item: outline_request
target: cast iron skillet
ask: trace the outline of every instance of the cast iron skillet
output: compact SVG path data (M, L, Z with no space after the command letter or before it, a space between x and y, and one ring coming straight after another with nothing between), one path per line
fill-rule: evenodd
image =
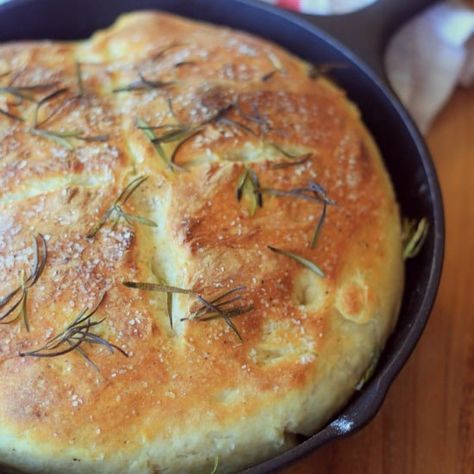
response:
M197 19L238 28L273 40L301 57L315 63L327 62L347 64L347 68L335 70L332 76L335 81L347 91L349 96L360 108L365 122L377 141L390 174L404 215L412 217L428 216L431 226L430 235L420 255L407 263L406 287L399 322L389 341L371 381L356 395L330 424L289 451L244 472L258 474L275 471L303 456L325 443L358 430L372 419L382 403L388 388L412 352L427 321L436 294L442 266L444 242L444 223L441 196L436 174L428 152L422 139L406 112L381 79L372 72L357 56L326 33L295 15L248 0L15 0L0 7L0 42L21 39L70 39L85 38L98 29L108 26L123 12L141 9L160 9ZM330 18L317 17L316 21L366 57L367 61L376 71L381 72L381 52L387 36L398 22L430 2L430 0L412 0L405 2L381 0L374 5L358 13Z

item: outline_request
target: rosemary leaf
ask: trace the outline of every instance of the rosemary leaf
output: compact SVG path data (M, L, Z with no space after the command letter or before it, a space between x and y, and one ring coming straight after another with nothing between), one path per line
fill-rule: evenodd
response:
M129 84L124 86L120 86L117 88L113 89L113 93L129 92L138 91L145 91L154 90L165 88L174 84L174 81L161 81L159 80L153 81L146 78L139 72L140 79Z
M375 371L380 355L379 351L376 351L372 356L370 363L363 375L355 387L355 390L361 390L364 385L371 379Z
M320 218L319 219L316 227L313 233L310 245L311 248L315 248L317 243L326 217L327 209L327 202L323 200L323 207Z
M236 197L239 202L242 198L243 196L243 189L245 184L248 177L248 170L246 167L238 180L236 190Z
M140 216L133 215L122 212L121 215L130 225L132 222L136 222L140 224L152 227L157 227L156 223L150 219Z
M37 128L38 124L38 118L39 112L42 106L52 100L64 94L68 91L68 88L61 88L54 91L43 98L38 102L37 103L35 110L34 116L33 123L34 128ZM46 119L42 121L44 122L48 119Z
M180 68L184 66L191 66L197 64L197 62L195 61L181 61L179 62L174 64L173 68Z
M170 142L179 141L187 137L192 131L189 127L184 127L176 126L176 128L170 130L164 134L154 139L153 142L170 143Z
M294 260L319 276L323 278L326 276L319 266L313 262L301 256L291 252L286 251L270 246L267 247L274 252L285 256L290 258Z
M173 293L169 292L167 292L167 309L169 321L171 329L173 329Z
M225 312L226 318L233 318L252 311L254 310L254 306L247 306L245 307L241 307L233 308ZM221 318L222 320L222 315L219 313L213 313L209 312L204 315L199 317L191 318L198 321L208 321Z
M0 109L0 114L5 116L13 120L24 122L24 120L21 116L17 115L14 114L8 111L1 108Z
M109 135L100 135L90 136L78 135L73 138L86 142L107 142L109 139Z
M22 290L21 296L11 307L7 309L4 313L0 314L0 320L1 324L9 324L14 322L18 319L19 315L17 315L14 319L7 321L5 321L10 315L14 313L17 308L22 304L24 297L24 293Z
M229 126L235 128L237 128L246 133L250 134L254 136L257 136L253 129L252 129L246 125L235 120L227 118L228 117L222 117L218 119L218 123Z
M242 343L244 341L243 340L239 332L234 324L228 314L224 312L216 306L209 302L199 295L196 295L199 301L205 305L210 311L219 315L223 318L225 322L235 334Z
M195 295L194 291L173 286L155 283L125 281L121 283L126 287L148 291L155 291L169 293L174 293Z
M21 288L22 287L18 287L12 291L8 294L2 298L0 300L0 308L8 304L12 299L14 297L20 292Z
M249 169L249 173L248 175L250 179L251 185L252 183L253 192L256 197L256 200L259 207L263 207L263 196L261 192L259 192L260 187L260 183L258 177L256 173L253 169Z
M150 80L144 77L144 76L140 71L138 74L143 85L144 84L147 88L152 89L160 89L174 84L176 82L172 81Z
M214 460L214 464L212 469L210 473L208 474L216 474L217 472L218 467L219 463L219 458L217 455Z
M18 75L15 75L8 86L0 86L0 94L8 94L17 98L31 102L36 102L35 97L31 94L39 92L50 88L56 86L57 82L48 83L22 86L14 86L13 83Z
M282 64L280 60L273 52L268 52L267 56L273 68L271 71L265 74L261 77L262 82L266 82L272 78L276 73L283 73L284 69Z
M119 204L117 203L125 204L138 187L145 182L149 176L141 175L131 181L123 190L113 204Z
M245 195L249 202L249 212L250 216L255 215L257 208L263 206L263 198L258 177L254 170L246 168L240 177L237 184L236 193L237 200L240 201Z
M178 144L175 147L170 158L170 159L172 166L176 167L176 158L182 146L201 132L201 128L197 127L196 129L190 131L182 137Z
M287 158L292 159L297 159L299 160L306 157L308 155L306 154L302 155L296 154L289 152L276 143L272 142L268 144L272 147Z
M150 141L157 152L163 161L166 166L171 167L171 162L169 158L162 147L161 142L157 141L157 137L152 128L142 119L138 117L137 122L137 128L141 129Z
M178 47L181 47L185 45L181 43L174 43L174 42L160 50L151 57L151 61L154 62L158 61L160 59L166 55L169 51Z
M0 309L7 308L0 316L0 324L9 324L14 322L21 316L28 332L30 331L30 326L27 311L27 306L28 290L37 282L43 271L47 260L47 248L45 238L39 233L34 239L34 252L33 263L29 277L25 279L23 272L19 273L21 282L19 286L0 300ZM19 312L12 320L4 321L15 312L19 307ZM8 305L19 293L20 296L9 308Z
M26 290L24 290L24 292L21 304L20 314L24 322L27 332L30 332L30 328L28 316L27 311L27 294L28 294Z
M69 140L70 136L63 136L62 134L54 132L41 129L36 129L34 128L30 130L32 134L52 141L65 148L69 150L74 150L74 146Z
M419 253L428 235L429 229L429 223L426 218L422 218L416 224L416 220L405 219L403 223L402 233L403 249L403 258L408 259L416 257Z
M314 64L309 67L307 74L310 79L317 79L330 73L334 70L347 68L347 66L343 64L333 63L324 63L320 64Z
M81 97L83 96L85 91L84 89L84 85L82 75L81 63L77 61L76 60L75 65L76 80L77 82L78 96Z
M90 239L95 237L99 230L103 227L114 211L116 207L111 207L113 208L108 209L100 219L91 229L86 235L86 238Z
M272 164L271 167L274 169L283 169L295 166L299 166L304 164L308 162L312 157L312 153L307 153L309 154L304 155L299 159L295 161L284 161L286 162Z

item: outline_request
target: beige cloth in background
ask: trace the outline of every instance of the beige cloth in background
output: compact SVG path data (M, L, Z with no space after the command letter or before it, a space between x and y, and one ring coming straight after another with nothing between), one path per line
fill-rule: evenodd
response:
M413 117L422 132L427 131L436 115L449 98L457 84L468 86L474 84L474 0L456 1L450 0L437 3L412 19L397 32L389 43L386 53L385 64L388 77L392 86ZM264 0L271 3L305 13L322 15L347 13L367 6L377 0ZM398 2L411 0L392 0Z
M474 10L467 5L456 1L447 1L433 6L404 25L391 40L386 51L385 64L387 73L392 86L412 115L422 132L427 132L434 118L450 96L457 84L468 86L474 84Z

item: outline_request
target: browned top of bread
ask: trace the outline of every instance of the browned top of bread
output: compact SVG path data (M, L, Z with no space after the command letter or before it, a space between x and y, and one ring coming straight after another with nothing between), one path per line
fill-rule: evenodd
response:
M310 433L321 426L344 403L382 347L398 313L402 276L398 209L379 155L357 112L344 93L322 76L310 77L308 65L268 42L242 33L156 13L146 12L125 15L111 28L82 43L13 43L0 46L0 299L20 288L0 309L3 315L19 300L19 307L1 321L0 335L0 462L38 472L208 472L217 456L221 472L231 472L285 449L295 442L293 433ZM100 304L88 322L105 320L80 332L63 333L80 313ZM123 281L171 285L194 293L168 293L124 286ZM45 264L35 283L31 279L36 241ZM50 351L40 350L57 334L72 336ZM120 195L132 182L139 183L128 199ZM309 243L319 222L321 230L313 249ZM214 300L232 289L236 291L223 299ZM48 254L41 252L42 235ZM297 262L288 252L306 260Z

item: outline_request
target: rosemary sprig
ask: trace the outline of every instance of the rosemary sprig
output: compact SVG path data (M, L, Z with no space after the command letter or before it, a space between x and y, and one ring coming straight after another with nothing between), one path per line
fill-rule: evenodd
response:
M294 253L270 246L267 247L274 252L285 256L290 258L294 260L316 274L322 278L326 277L323 270L315 263L301 256Z
M429 229L429 221L425 218L423 218L418 221L411 219L404 219L402 227L403 258L406 259L416 257L419 253L428 235Z
M124 211L122 206L125 205L128 200L138 187L144 183L149 178L146 176L139 176L131 181L124 189L114 201L112 205L103 215L97 224L90 230L86 236L88 238L94 238L99 231L110 218L114 217L114 227L120 219L124 219L130 226L134 222L153 227L157 227L157 224L153 221L147 218L130 214Z
M64 131L55 131L47 130L39 128L34 128L29 131L33 134L52 141L70 150L76 149L71 140L72 139L78 140L86 142L105 142L109 139L108 135L86 136L82 130Z
M166 124L158 126L151 126L142 119L140 117L137 121L137 128L143 131L154 147L166 166L173 170L180 169L180 167L175 163L177 155L181 148L184 144L202 131L202 126L195 126L195 127L179 124ZM166 152L162 145L172 143L177 142L170 156ZM157 130L166 130L162 135L158 135L154 132Z
M276 196L291 197L314 202L322 203L323 207L320 217L311 238L310 245L311 248L315 248L327 214L327 206L336 204L336 202L328 197L324 188L317 183L310 181L307 188L299 188L288 190L282 190L271 188L261 188L256 190L263 194L268 194Z
M19 275L21 282L19 286L0 300L0 309L6 309L0 316L0 324L9 324L14 322L21 316L28 332L30 331L29 320L27 310L27 303L28 291L39 279L45 267L47 258L47 246L44 237L39 233L34 239L34 255L33 264L28 278L25 278L24 274ZM12 320L4 321L9 317L19 308L19 312ZM20 297L15 301L13 300L18 296ZM10 305L11 301L14 303Z
M123 349L94 333L92 329L104 322L105 318L98 320L93 320L92 317L97 311L105 296L105 292L95 307L90 311L88 307L81 311L77 317L60 333L48 340L45 345L35 350L19 353L19 357L29 357L48 358L61 356L71 352L76 351L83 357L86 362L100 372L98 367L81 347L84 343L103 346L112 354L116 350L126 357L129 356Z
M242 338L237 328L231 318L250 311L254 308L252 307L234 306L230 308L226 308L233 303L241 300L241 296L236 297L226 300L229 295L245 290L245 287L240 286L226 292L209 301L193 290L185 289L173 286L166 285L159 283L138 282L124 281L123 285L127 287L147 291L152 291L163 292L167 294L185 294L194 296L202 305L187 318L182 318L182 320L188 320L207 321L217 318L222 318L238 338L242 342Z
M61 88L52 92L43 98L37 103L33 119L33 127L31 131L32 134L52 141L70 150L75 148L71 140L73 139L88 142L104 142L108 140L108 135L86 136L82 130L64 131L55 131L41 128L45 123L49 121L61 110L69 103L80 98L82 93L69 98L65 101L45 118L40 121L38 121L40 109L46 104L68 92L69 88ZM78 87L82 89L82 79L78 78Z
M171 161L162 146L160 141L156 139L158 138L154 131L155 128L150 126L147 122L140 118L138 118L136 124L137 128L143 131L145 135L149 140L163 161L166 166L172 169L172 165Z
M236 194L237 201L240 201L245 195L249 201L250 205L249 213L251 217L254 215L258 207L263 207L263 197L258 177L255 171L249 168L245 168L237 183Z

